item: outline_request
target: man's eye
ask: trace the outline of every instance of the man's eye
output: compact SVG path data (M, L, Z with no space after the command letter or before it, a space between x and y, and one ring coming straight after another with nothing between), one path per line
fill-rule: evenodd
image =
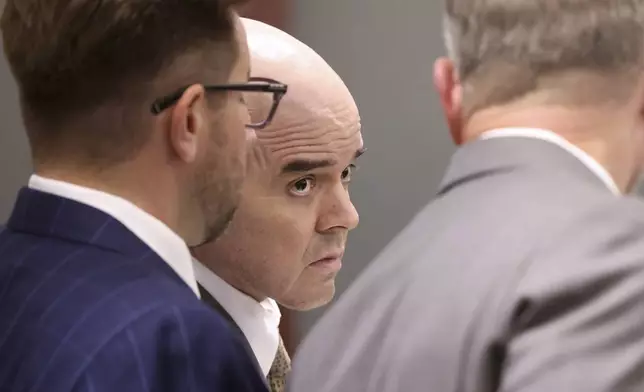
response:
M297 196L302 196L306 195L310 193L314 186L314 178L303 178L294 182L290 188L290 192Z
M347 168L346 167L342 173L342 181L346 183L351 182L352 177L353 173L356 169L357 168L355 164L351 164Z

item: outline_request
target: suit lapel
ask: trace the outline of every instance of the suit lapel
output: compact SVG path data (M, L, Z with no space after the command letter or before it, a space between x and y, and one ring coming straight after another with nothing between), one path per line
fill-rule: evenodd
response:
M227 320L231 326L240 336L245 350L250 357L254 359L256 371L261 375L262 379L265 379L265 376L248 340L239 326L230 315L216 299L199 283L198 287L202 300L219 314Z
M198 287L202 300L203 301L227 320L235 329L239 333L243 335L243 332L238 325L237 325L232 317L214 297L200 284L198 282Z

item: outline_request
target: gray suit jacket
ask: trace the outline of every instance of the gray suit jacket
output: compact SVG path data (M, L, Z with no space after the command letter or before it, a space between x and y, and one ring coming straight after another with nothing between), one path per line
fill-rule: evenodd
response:
M302 345L295 359L289 392L488 392L569 392L644 391L644 206L637 199L615 196L588 168L562 148L544 141L524 138L504 138L473 142L457 150L438 195L383 252L319 322Z

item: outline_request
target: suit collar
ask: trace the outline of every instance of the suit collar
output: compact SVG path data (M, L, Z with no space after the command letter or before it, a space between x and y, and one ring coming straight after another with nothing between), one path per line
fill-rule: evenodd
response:
M46 238L55 238L72 243L91 246L123 255L132 260L144 260L156 269L181 284L185 284L180 277L146 244L120 222L102 211L82 203L55 195L25 187L20 190L14 208L6 225L7 229Z
M515 171L521 169L538 170L561 174L567 174L571 177L571 181L584 181L606 192L611 192L604 182L587 166L579 159L568 151L560 146L547 140L528 137L496 137L468 143L459 148L453 156L449 166L441 184L439 194L444 194L459 185L487 177Z
M66 182L46 178L33 174L29 182L29 187L42 192L58 196L69 201L74 201L102 212L117 221L149 248L153 250L167 265L171 267L180 278L198 295L190 253L183 239L181 238L162 222L127 200L112 194Z
M240 327L219 301L212 296L205 288L198 283L198 288L200 292L201 299L221 316L225 318L240 340L240 342L246 353L250 358L254 359L253 363L256 371L262 378L265 382L267 376L260 364L256 354L252 348L248 339Z
M131 257L138 258L150 251L148 247L115 219L101 211L81 203L51 194L27 188L23 188L19 191L17 200L6 227L13 230L45 237L53 237L68 241L95 246Z
M278 347L280 338L279 331L279 326L281 314L278 305L273 299L269 298L259 302L238 290L213 272L203 264L196 260L192 260L197 279L202 288L217 300L234 321L247 339L265 375L268 374L275 357Z
M611 175L601 164L585 151L570 142L563 137L549 130L533 128L505 128L487 131L481 135L481 139L486 140L496 138L504 138L509 137L528 138L542 140L558 146L576 158L602 181L606 186L610 190L616 195L621 195L621 192Z

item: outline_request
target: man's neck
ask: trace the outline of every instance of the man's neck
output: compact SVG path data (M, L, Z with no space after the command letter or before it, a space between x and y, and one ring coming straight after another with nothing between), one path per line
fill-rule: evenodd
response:
M253 299L259 303L267 299L268 297L257 290L253 290L253 286L248 280L243 278L239 274L229 270L220 268L216 268L217 266L208 265L208 268L215 274L231 286L240 292L249 297Z
M487 109L473 115L469 120L465 129L464 138L465 142L477 139L485 132L493 129L512 128L535 128L548 130L557 134L589 155L607 170L622 193L629 192L638 169L637 158L633 152L633 146L644 141L635 140L638 136L634 130L634 125L626 122L627 116L619 116L619 112L604 110L590 107L586 108L567 109L561 106L543 106L541 107L511 108L497 108Z

